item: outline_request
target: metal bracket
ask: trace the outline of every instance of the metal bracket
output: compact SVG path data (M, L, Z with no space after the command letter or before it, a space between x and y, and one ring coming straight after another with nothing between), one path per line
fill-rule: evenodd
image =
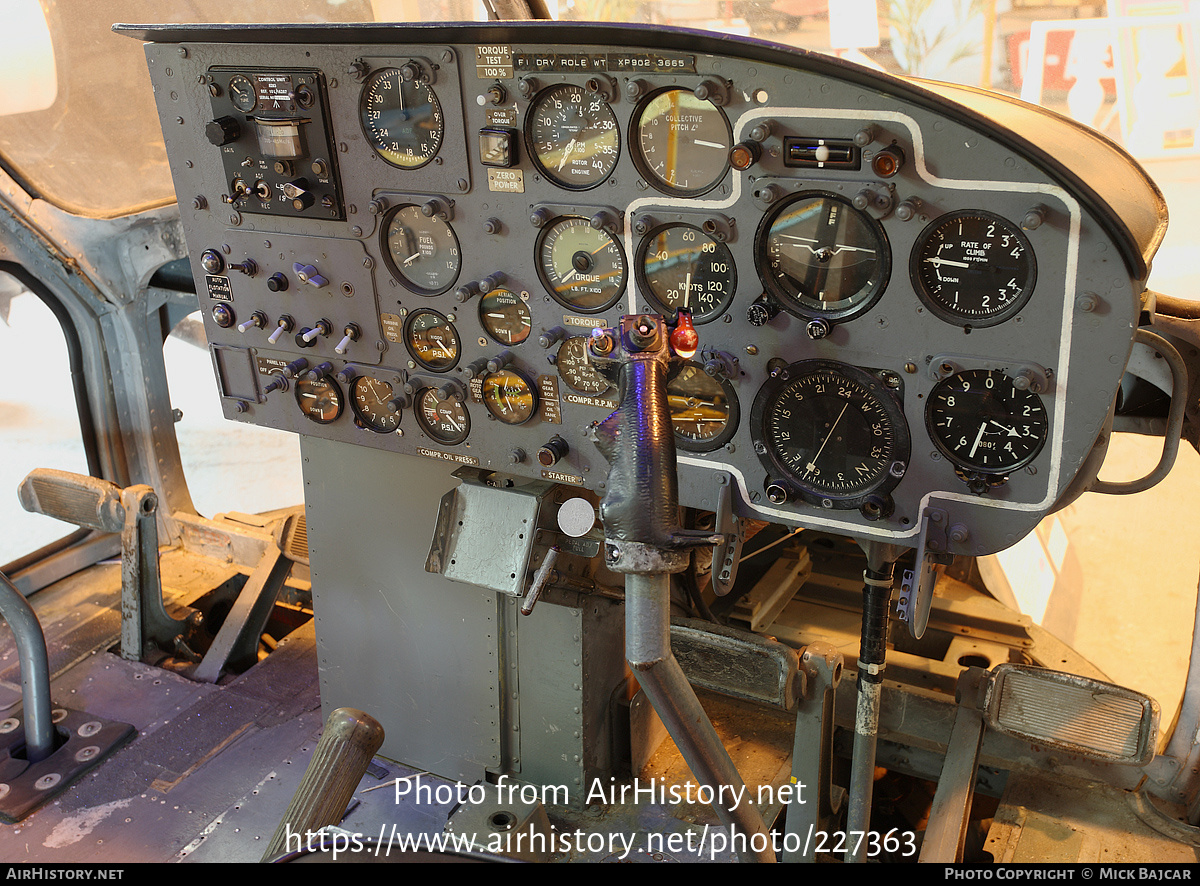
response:
M926 507L921 513L917 553L917 571L915 588L910 583L904 587L897 608L901 619L907 623L910 633L914 639L921 639L927 626L938 575L934 568L935 564L947 562L949 540L947 534L948 514L944 510Z
M736 579L745 534L743 521L733 513L733 491L734 485L729 475L725 473L719 473L716 478L719 485L718 492L714 531L721 534L723 540L714 547L712 556L711 579L713 589L717 596L725 596L731 591Z

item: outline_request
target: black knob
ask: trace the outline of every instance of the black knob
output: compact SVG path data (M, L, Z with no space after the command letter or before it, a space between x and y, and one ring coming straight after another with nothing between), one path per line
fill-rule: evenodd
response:
M270 276L266 282L267 288L273 292L279 292L286 291L289 286L289 280L284 274L277 272Z
M206 138L215 146L221 147L237 140L241 133L239 122L234 117L224 116L209 122L205 128Z
M772 320L779 312L780 308L763 294L747 308L747 319L750 324L757 327L763 326Z
M537 451L537 458L540 464L546 467L551 467L567 455L569 448L567 441L560 436L556 435Z

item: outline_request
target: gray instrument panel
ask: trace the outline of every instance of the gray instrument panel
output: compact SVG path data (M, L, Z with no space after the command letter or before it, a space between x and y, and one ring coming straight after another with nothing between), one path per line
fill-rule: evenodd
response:
M693 309L700 348L674 385L682 505L714 510L722 484L733 478L737 514L915 547L924 508L941 510L953 552L987 554L1015 542L1053 507L1102 432L1131 347L1141 289L1117 224L1022 148L1020 137L909 84L816 56L725 38L674 33L643 46L644 31L611 28L621 41L598 46L595 28L540 24L408 28L124 30L150 40L147 53L226 417L385 451L506 473L603 491L606 463L582 432L613 409L617 392L597 389L578 339L628 313ZM1066 122L1045 116L1047 140Z

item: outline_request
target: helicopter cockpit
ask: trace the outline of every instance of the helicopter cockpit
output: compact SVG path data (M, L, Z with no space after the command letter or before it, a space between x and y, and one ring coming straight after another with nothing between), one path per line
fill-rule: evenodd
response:
M38 594L61 619L53 694L73 732L23 768L45 780L52 757L99 734L73 788L30 820L35 829L107 803L174 804L166 860L251 860L299 847L287 838L325 828L326 848L372 852L395 837L458 835L463 856L534 860L644 857L962 861L976 792L995 797L987 846L997 860L1031 860L1012 812L1045 779L1142 796L1143 811L1195 797L1189 749L1162 754L1156 703L1116 684L986 593L974 561L1010 547L1079 495L1142 490L1167 475L1186 421L1191 351L1184 327L1151 322L1169 303L1146 288L1168 217L1160 189L1125 151L1085 125L995 92L890 76L841 59L751 39L686 29L531 20L482 23L115 25L117 36L142 42L178 205L122 232L125 242L174 253L110 312L128 350L108 364L117 386L134 384L153 342L155 297L199 309L217 397L226 420L297 435L303 474L303 507L202 518L174 488L171 447L131 439L126 472L34 471L19 487L23 507L77 524L122 561L88 621L69 616L93 590L68 578ZM1156 367L1169 401L1161 462L1138 481L1097 479L1134 358ZM937 783L923 827L892 826L875 794L877 766ZM125 418L169 429L169 403L147 373L148 394L124 400ZM101 666L126 687L142 682L152 724L109 700ZM14 254L35 253L37 225L2 232ZM1187 838L1151 831L1194 860ZM59 701L66 681L88 705ZM325 821L297 810L326 801ZM44 803L32 787L20 816ZM165 752L184 733L189 752Z

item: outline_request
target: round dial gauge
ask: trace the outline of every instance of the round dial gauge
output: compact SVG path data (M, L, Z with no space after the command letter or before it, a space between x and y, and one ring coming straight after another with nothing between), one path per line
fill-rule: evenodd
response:
M612 387L609 381L599 374L592 365L587 350L588 336L574 336L563 341L557 352L555 364L562 378L569 387L580 393L593 396L603 394Z
M886 495L899 481L907 467L911 439L900 407L878 378L859 368L830 361L811 360L792 364L774 375L758 393L751 413L758 455L774 480L811 503L834 508L858 508L872 495Z
M420 168L432 160L442 143L444 128L442 109L434 92L423 80L416 78L405 80L399 69L387 68L376 72L367 80L360 102L360 119L368 141L377 154L393 166L410 169Z
M728 168L728 157L732 144L732 130L724 112L710 101L696 98L692 91L684 88L668 88L651 96L634 115L635 164L652 185L667 193L690 196L704 193L720 182Z
M537 168L552 181L566 188L580 190L596 186L609 176L615 167L620 149L620 135L616 118L611 108L603 98L576 85L563 84L547 88L535 98L527 113L527 136L532 157Z
M593 228L588 219L580 217L560 217L549 224L544 230L537 244L538 270L543 283L559 303L584 313L593 313L606 309L616 302L625 289L625 259L618 241L606 230Z
M698 363L687 363L667 384L668 407L672 418L676 445L685 450L702 452L715 450L729 441L737 430L739 415L738 401L731 385L708 375Z
M538 401L537 394L533 386L514 370L503 369L485 376L482 382L481 394L484 405L493 416L506 424L515 425L523 424L531 419L536 412Z
M253 110L257 103L257 97L253 83L244 75L238 74L231 77L229 84L229 96L234 107L243 112L247 113Z
M458 335L452 323L440 313L427 309L421 309L411 313L405 322L403 335L404 341L415 361L425 368L435 372L446 372L453 368L459 359L460 347Z
M961 468L988 474L1006 474L1029 463L1041 452L1049 431L1048 415L1042 400L1035 392L1016 389L1012 377L1001 371L980 369L961 372L938 383L930 393L926 409L927 427L936 445L952 462Z
M295 394L297 403L305 416L318 424L328 424L340 417L343 409L343 398L341 390L335 381L328 376L322 376L314 380L301 377L296 381Z
M416 420L422 431L435 441L448 445L453 445L463 442L470 433L471 425L470 416L463 401L455 395L441 400L438 390L432 388L425 388L417 395L415 411Z
M756 244L757 262L764 285L790 313L805 318L849 319L867 310L884 291L890 271L890 250L882 227L871 217L855 209L848 201L833 195L809 192L797 195L769 213L760 225Z
M479 315L482 326L490 337L504 345L515 345L524 342L529 336L532 325L531 313L526 303L516 294L506 289L497 289L488 293L481 298L479 306Z
M437 295L449 289L457 278L461 262L459 242L453 229L448 223L438 218L425 216L419 207L410 204L395 208L383 229L384 247L383 252L389 268L395 277L410 289L422 295Z
M980 327L996 325L1018 313L1032 294L1036 278L1036 260L1030 243L1016 226L997 216L980 210L970 210L940 217L923 231L913 249L910 269L918 294L934 314L951 323Z
M351 387L351 404L354 415L364 427L381 434L392 433L399 427L402 415L402 410L390 383L368 376L358 376Z
M670 316L680 308L691 309L694 323L703 323L718 317L730 304L736 289L737 278L732 256L727 246L695 227L685 224L663 225L651 231L640 245L636 267L642 291L656 308Z

